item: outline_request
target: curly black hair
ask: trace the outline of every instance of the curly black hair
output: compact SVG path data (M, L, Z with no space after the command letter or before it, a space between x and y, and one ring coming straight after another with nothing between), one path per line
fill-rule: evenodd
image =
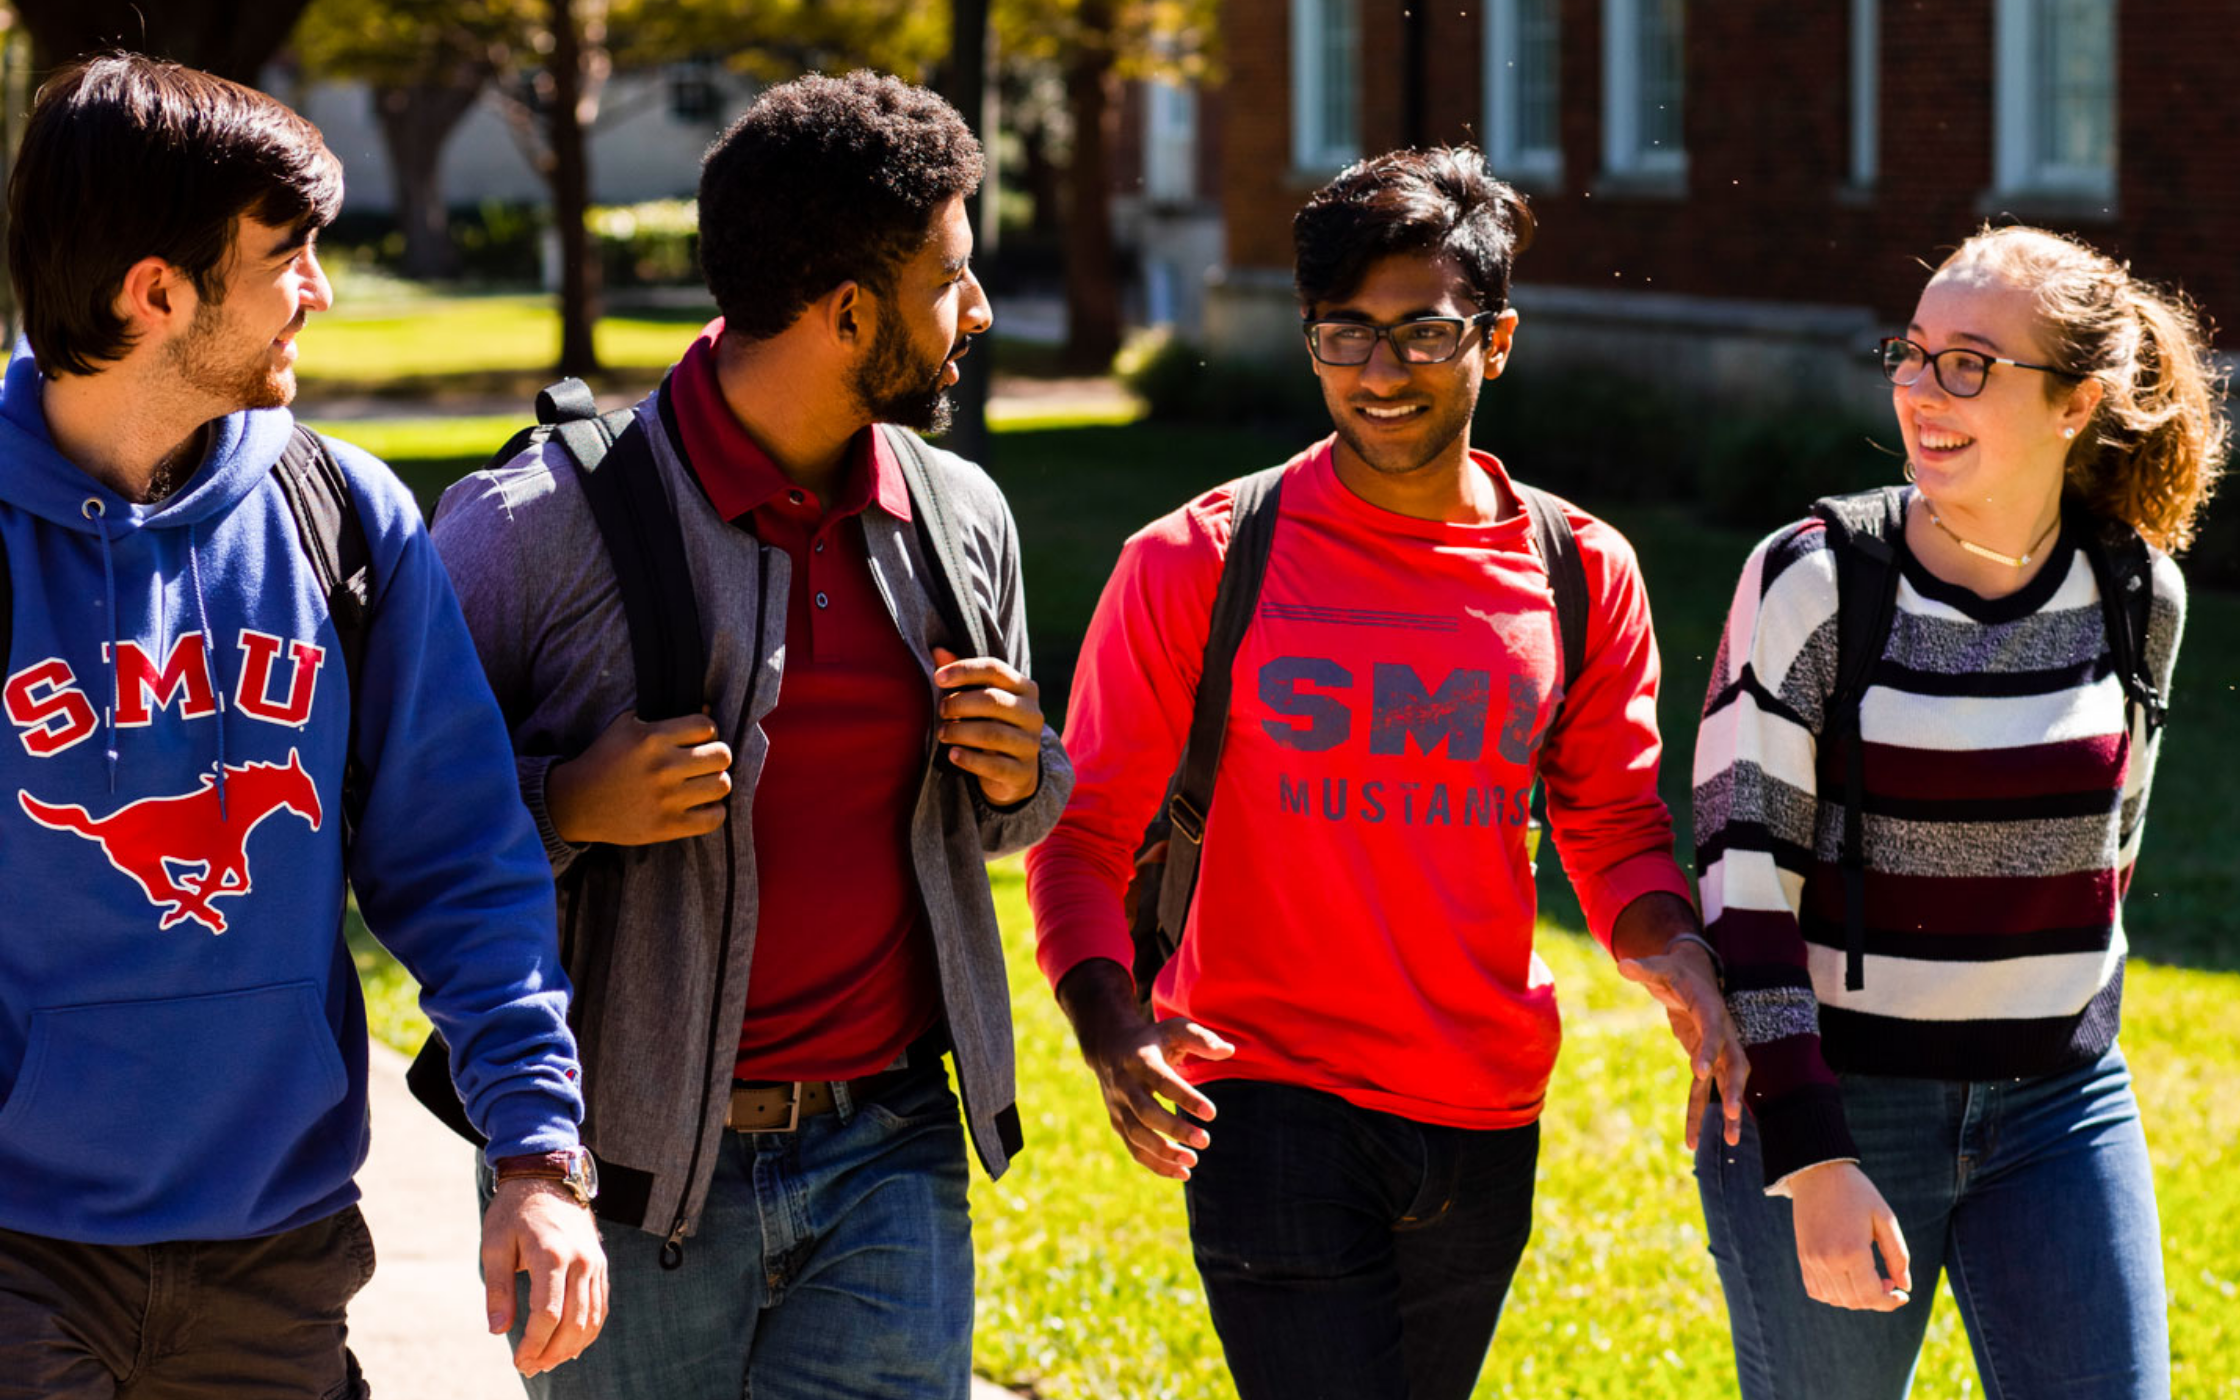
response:
M876 292L890 290L894 269L928 240L935 212L951 197L974 193L983 175L982 147L956 110L940 96L890 76L859 70L840 78L808 75L769 89L712 145L705 159L699 187L699 256L703 278L730 331L761 339L781 333L812 302L846 280L859 280Z
M1496 313L1506 308L1513 261L1532 241L1536 223L1520 193L1491 174L1481 153L1468 145L1392 152L1357 162L1315 193L1294 218L1295 288L1303 313L1353 294L1376 262L1399 253L1451 254L1462 267L1479 308Z

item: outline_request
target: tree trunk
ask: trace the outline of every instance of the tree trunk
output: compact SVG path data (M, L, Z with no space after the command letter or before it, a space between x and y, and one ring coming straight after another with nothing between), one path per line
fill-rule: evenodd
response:
M458 251L450 236L441 182L441 156L448 137L478 99L482 75L460 72L448 83L416 83L403 87L377 87L372 94L392 175L395 212L405 238L403 272L414 279L437 279L457 276L461 265Z
M581 106L583 95L583 40L573 0L550 0L550 19L554 40L550 70L553 81L547 124L552 163L551 176L555 220L560 244L562 336L559 373L579 377L599 369L592 333L597 316L597 267L592 258L586 223L589 200L588 154Z
M988 80L991 39L988 0L952 0L952 52L947 63L943 95L954 105L981 140L986 162L982 185L968 207L978 236L975 252L984 269L993 264L994 240L985 235L993 220L981 218L995 203L996 132L988 119L993 107ZM952 396L955 410L945 446L966 457L987 464L991 445L987 423L990 367L985 353L959 362L960 381Z
M260 70L286 40L309 0L78 0L15 0L13 7L34 38L36 62L43 73L83 55L119 48L163 57L249 85L256 84Z
M1082 37L1068 68L1068 102L1074 128L1074 156L1070 173L1066 234L1067 366L1078 373L1103 373L1121 345L1121 321L1110 210L1110 141L1107 129L1115 60L1111 37L1114 21L1112 0L1083 0L1078 21Z

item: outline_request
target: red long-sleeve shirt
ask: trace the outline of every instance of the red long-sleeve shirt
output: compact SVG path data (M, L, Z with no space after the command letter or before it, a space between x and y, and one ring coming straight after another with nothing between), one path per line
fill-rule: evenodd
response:
M1489 525L1453 525L1392 514L1361 500L1336 479L1327 440L1291 463L1258 612L1237 653L1231 710L1194 902L1180 951L1153 987L1158 1014L1188 1016L1236 1044L1234 1059L1183 1063L1192 1081L1240 1077L1296 1084L1421 1121L1471 1128L1519 1126L1537 1117L1561 1035L1551 976L1531 947L1536 897L1524 836L1536 755L1557 842L1595 935L1607 945L1615 916L1637 896L1660 889L1686 896L1666 809L1656 792L1658 659L1632 550L1610 526L1570 509L1592 597L1584 666L1543 749L1560 662L1551 591L1522 513ZM1053 986L1085 958L1133 959L1121 901L1144 826L1157 807L1186 736L1229 527L1230 487L1220 487L1150 525L1129 540L1092 620L1073 685L1066 739L1078 780L1062 823L1027 859L1040 965ZM1481 452L1475 465L1506 485L1502 464Z

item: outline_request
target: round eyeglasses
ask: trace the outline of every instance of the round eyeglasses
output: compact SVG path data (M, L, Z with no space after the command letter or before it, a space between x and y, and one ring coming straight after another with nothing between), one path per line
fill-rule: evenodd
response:
M1991 365L2001 365L2075 378L2076 373L2053 366L2026 363L1972 349L1952 347L1933 354L1905 337L1886 337L1879 344L1880 365L1884 376L1896 387L1908 387L1917 382L1925 371L1932 372L1937 383L1950 395L1963 398L1974 397L1983 392Z
M1387 324L1340 320L1308 321L1303 328L1312 356L1326 366L1353 367L1368 364L1380 339L1389 340L1398 360L1404 364L1427 364L1447 362L1459 353L1470 330L1497 320L1495 312L1481 312L1469 317L1423 317Z

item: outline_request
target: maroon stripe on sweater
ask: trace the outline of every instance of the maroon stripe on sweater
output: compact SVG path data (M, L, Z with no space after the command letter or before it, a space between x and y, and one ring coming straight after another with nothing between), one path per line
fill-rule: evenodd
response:
M1744 1089L1746 1103L1753 1107L1769 1101L1777 1101L1799 1091L1817 1086L1833 1086L1837 1080L1824 1061L1819 1037L1815 1035L1793 1035L1749 1047L1750 1074Z
M1723 959L1730 964L1768 963L1801 966L1804 962L1804 947L1799 938L1797 919L1788 910L1770 911L1727 908L1712 921L1709 932Z
M1871 871L1865 882L1865 920L1867 927L1927 934L2025 934L2042 929L2105 926L2113 922L2119 894L2117 872L2103 868L2056 876L1966 878L1906 876ZM1834 863L1818 863L1805 885L1803 906L1814 917L1840 925L1844 918L1842 873Z
M1865 776L1869 792L1892 798L1910 800L1960 800L1994 798L2022 798L2119 789L2125 780L2127 767L2126 735L2112 734L2068 741L2003 748L1951 751L1868 742L1865 748ZM1823 758L1822 773L1843 774L1843 740L1831 740ZM1840 790L1830 790L1830 796L1840 800Z

